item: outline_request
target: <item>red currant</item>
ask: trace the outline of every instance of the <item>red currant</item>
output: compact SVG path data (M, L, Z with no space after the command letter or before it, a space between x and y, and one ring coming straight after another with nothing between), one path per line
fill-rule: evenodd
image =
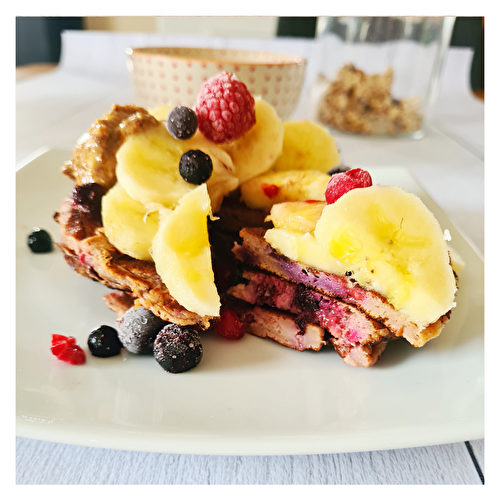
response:
M86 355L82 348L76 344L76 339L73 337L67 337L62 335L52 334L51 351L58 359L73 365L77 365L85 363L86 359Z

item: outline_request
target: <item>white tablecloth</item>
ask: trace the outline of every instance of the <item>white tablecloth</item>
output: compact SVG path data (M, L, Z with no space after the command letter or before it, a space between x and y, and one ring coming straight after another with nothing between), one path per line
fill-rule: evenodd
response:
M193 456L96 449L17 438L17 484L480 484L483 471L483 440L422 448L364 453L310 456L258 457ZM194 37L173 37L145 34L82 32L65 32L61 62L54 72L19 82L16 86L16 152L18 165L44 148L72 149L78 137L113 104L134 103L135 95L126 69L124 51L127 46L161 45L248 48L298 53L312 61L316 50L314 41L302 39L253 40ZM337 141L345 164L353 166L399 166L407 168L481 254L484 250L484 104L472 96L469 86L469 72L473 54L470 49L452 48L447 53L439 98L431 116L428 134L420 141L347 136L338 136ZM308 71L303 95L292 118L310 118L310 94L315 75Z

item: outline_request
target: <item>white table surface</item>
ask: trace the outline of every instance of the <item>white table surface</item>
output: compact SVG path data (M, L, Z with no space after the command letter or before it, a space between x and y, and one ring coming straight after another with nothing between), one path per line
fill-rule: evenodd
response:
M94 448L62 444L16 437L16 484L106 484L223 485L227 484L292 485L391 484L482 484L484 475L484 439L417 448L357 453L287 456L209 456L138 452ZM254 40L195 37L173 37L145 34L114 34L94 32L66 32L63 36L63 50L60 66L53 72L16 83L16 161L20 164L44 148L72 149L77 139L99 117L108 111L113 103L124 104L135 102L135 95L125 67L124 49L128 46L163 45L249 48L298 53L313 61L316 48L314 41L299 39ZM432 115L427 135L420 141L343 136L337 136L337 142L345 164L369 167L382 165L405 167L447 214L452 223L466 235L482 256L484 252L484 104L472 96L468 83L472 52L468 49L451 48L447 54L439 97ZM309 103L314 75L310 64L303 94L292 119L311 118Z

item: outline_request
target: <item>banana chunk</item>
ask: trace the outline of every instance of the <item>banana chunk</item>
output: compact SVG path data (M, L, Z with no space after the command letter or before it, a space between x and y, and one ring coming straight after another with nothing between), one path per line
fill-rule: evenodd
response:
M285 202L276 204L272 206L269 216L267 216L266 221L271 221L274 227L284 229L291 231L296 231L300 233L313 232L324 208L327 202L317 201L298 201L296 202Z
M147 208L139 202L130 198L120 184L116 184L102 197L102 208L101 213L103 222L104 232L109 241L121 252L134 258L142 260L151 260L150 249L151 243L159 225L159 217L158 212L148 212Z
M231 157L235 167L235 171L240 183L257 176L269 170L276 159L281 153L283 145L284 129L283 123L272 106L262 100L257 98L255 102L256 123L250 130L241 137L227 144L220 145Z
M250 209L265 210L270 210L274 204L285 202L314 200L321 201L325 201L325 192L330 176L322 172L310 170L289 170L291 171L277 172L273 171L261 175L248 181L241 185L241 199Z
M224 197L238 186L238 180L232 160L229 154L216 145L205 139L198 130L192 138L182 141L176 139L171 136L164 125L160 125L143 133L134 134L128 137L117 153L117 163L116 172L118 180L130 197L140 202L147 207L159 205L173 210L182 196L183 196L197 187L185 181L179 173L179 162L182 155L189 150L200 150L209 155L213 165L213 172L207 184L213 210L215 213L219 209Z
M302 232L280 228L273 228L267 230L264 236L265 240L274 248L291 260L299 262L303 265L317 268L323 271L341 275L345 272L343 264L333 257L325 247L321 245L311 232Z
M437 220L418 197L396 186L378 186L359 189L354 189L324 209L314 233L318 242L351 273L352 277L362 286L380 293L398 310L402 311L411 321L419 326L425 326L436 321L454 307L456 283L443 233Z
M203 184L181 198L177 207L173 210L161 210L159 228L152 241L151 253L158 273L171 295L185 308L202 316L215 317L219 315L220 305L220 299L215 285L212 264L207 224L207 218L211 213L210 200L206 184Z
M195 188L183 180L179 173L178 167L180 158L185 151L182 142L171 137L165 127L161 125L144 133L139 133L129 136L117 152L117 162L116 173L118 181L130 197L140 202L144 205L153 204L159 204L169 208L174 208L181 197Z
M288 121L284 122L284 135L282 152L273 165L272 169L277 171L292 170L316 170L326 173L332 168L340 164L340 156L333 137L329 133L327 129L320 125L312 121L306 120Z

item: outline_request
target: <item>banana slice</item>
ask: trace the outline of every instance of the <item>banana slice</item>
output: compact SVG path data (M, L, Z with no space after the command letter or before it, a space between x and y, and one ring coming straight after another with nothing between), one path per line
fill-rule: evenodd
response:
M220 145L232 158L236 170L236 174L241 184L247 180L257 176L268 170L282 151L284 132L284 127L283 123L272 106L260 99L256 98L255 101L256 123L249 131L240 138L227 144Z
M280 228L274 228L266 231L264 238L271 246L290 259L299 262L304 265L314 267L333 274L343 274L344 265L336 259L319 243L311 232L304 233ZM321 263L321 267L317 264Z
M163 105L152 109L148 110L148 113L153 116L159 121L163 121L167 120L168 115L171 110L175 106L171 105Z
M154 129L141 133L134 134L128 137L117 153L117 162L116 173L119 182L131 197L149 207L159 205L169 208L174 208L182 196L196 188L182 179L178 171L181 155L188 151L199 149L211 157L213 165L213 174L207 182L214 212L219 209L224 197L238 186L238 180L235 174L235 169L230 156L218 146L207 140L198 132L190 139L183 141L173 138L168 132L165 126L161 125Z
M181 197L194 189L194 186L184 181L179 173L178 167L180 158L185 151L183 141L177 140L170 136L164 125L159 126L146 132L130 135L119 149L116 155L117 160L116 173L118 181L127 192L129 196L145 205L152 204L159 204L169 208L174 208Z
M340 164L340 159L338 150L333 137L329 134L328 130L315 122L307 120L301 120L299 121L288 121L284 122L284 134L282 154L277 159L271 169L279 171L290 170L316 170L326 173L332 168Z
M198 149L206 153L211 157L213 165L213 173L206 183L211 202L212 210L214 214L219 210L225 196L236 189L239 185L239 181L236 175L236 169L229 154L218 145L208 140L198 130L193 137L186 142L186 151L190 149Z
M310 170L291 170L283 172L269 172L249 180L241 185L241 199L251 209L265 210L269 211L274 204L291 201L303 201L312 200L325 201L325 192L330 176L322 172Z
M274 227L302 233L310 232L314 231L323 209L326 205L326 202L318 201L300 201L296 202L285 202L276 204L272 206L269 216L267 216L266 221L271 221Z
M349 271L360 285L379 292L397 309L406 314L409 320L422 327L434 322L453 308L456 289L456 283L443 233L436 219L418 197L396 186L377 186L355 189L347 193L334 203L325 208L315 230L315 238L333 257L342 263L345 271ZM321 262L316 263L321 270Z
M214 281L207 224L207 217L211 214L210 201L206 185L202 184L181 198L175 210L161 210L159 228L152 241L152 256L158 273L172 296L185 308L202 316L214 317L219 315L220 305L220 299Z
M101 213L103 222L104 232L109 241L121 252L134 258L142 260L151 260L150 248L153 237L158 229L159 223L159 217L158 212L148 212L145 206L129 197L126 192L119 184L115 184L103 197Z

